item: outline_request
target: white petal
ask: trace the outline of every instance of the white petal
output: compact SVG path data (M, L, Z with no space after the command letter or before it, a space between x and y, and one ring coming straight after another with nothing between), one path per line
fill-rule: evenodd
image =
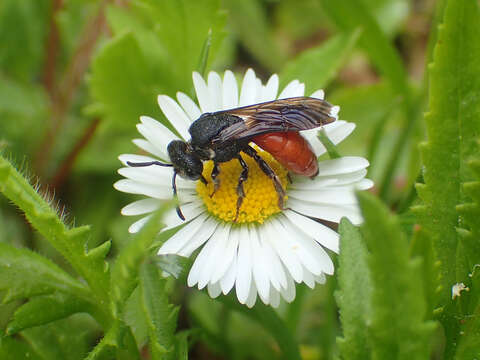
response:
M318 89L320 90L317 90L310 95L310 97L315 98L322 100L324 100L325 96L325 93L323 89Z
M343 121L337 121L338 125L339 126L333 127L329 126L330 124L325 125L325 130L328 137L334 144L338 144L342 141L352 133L356 126L354 123ZM330 123L333 124L335 123Z
M294 96L304 96L305 89L305 85L304 83L300 83L297 87L296 91L296 95Z
M174 140L179 138L174 134L165 126L156 120L150 117L146 116L140 116L141 124L137 124L137 128L140 133L157 148L161 151L165 152L168 159L168 156L166 150L169 143Z
M322 219L338 223L342 217L346 217L354 224L359 224L363 222L363 219L357 206L345 205L335 205L323 204L301 201L294 199L289 199L288 202L290 208L295 211L310 217Z
M171 181L173 174L173 169L169 167L165 167L157 166L151 165L153 166L137 167L126 167L118 169L117 172L124 177L141 183L155 185L162 187L171 188Z
M336 145L345 139L355 128L355 124L341 120L339 120L323 126L327 136L332 143ZM318 138L318 134L319 128L301 131L302 136L304 136L313 148L315 154L319 156L325 153L326 149Z
M279 306L280 302L280 292L277 290L273 288L270 288L270 297L269 295L270 301L270 305L275 308L276 308Z
M257 296L257 290L254 282L252 280L251 285L251 286L248 297L245 303L248 308L252 308L255 304Z
M273 287L279 291L282 288L286 288L287 284L286 280L286 276L284 271L283 266L277 254L272 247L269 241L265 237L264 231L262 226L258 226L257 230L259 233L259 238L264 251L265 258L269 268L269 276Z
M269 79L267 83L263 89L262 90L262 102L265 102L275 100L277 95L279 83L279 79L277 74L273 74Z
M305 268L314 275L319 275L323 272L327 274L333 274L334 268L332 261L326 252L317 242L302 231L296 231L296 227L284 216L279 216L278 220L291 235L285 238L294 253L295 252L300 260L304 268Z
M188 223L173 235L162 245L158 251L158 255L171 254L179 254L180 250L189 243L194 236L196 236L201 227L205 226L204 224L208 215L202 214L196 218Z
M193 80L194 86L201 110L202 113L210 112L215 111L211 102L210 97L209 91L207 85L201 75L197 72L193 72Z
M263 225L268 234L267 240L268 240L279 256L282 262L288 270L291 276L298 282L302 282L302 268L301 264L295 254L293 254L286 244L284 240L286 234L282 232L281 228L279 228L276 219L273 219Z
M312 191L307 189L305 190L290 190L288 193L289 198L295 198L301 200L321 203L328 204L357 204L357 200L352 188L343 186L339 187L325 188L321 190L319 189Z
M213 284L209 283L207 289L208 289L208 293L211 298L215 298L219 296L221 292L221 288L219 283L217 283Z
M296 213L290 210L286 210L284 213L286 217L290 220L291 224L297 227L298 231L302 231L306 234L314 239L320 244L325 247L337 253L339 252L339 236L336 232L322 224L318 222Z
M224 110L228 109L232 109L238 107L238 87L237 82L233 73L229 70L226 70L224 76L223 80L222 93L222 107Z
M208 75L208 87L210 98L211 103L214 109L214 111L218 111L223 109L222 91L222 81L219 75L215 71L210 71Z
M149 215L133 223L128 229L129 233L137 233L148 221L151 217L153 215Z
M252 252L250 234L245 226L240 227L240 235L238 252L237 261L237 268L236 279L235 284L237 297L240 303L244 304L247 300L251 287L252 279L252 260L253 255Z
M205 244L196 258L191 268L187 279L187 283L189 287L193 287L198 283L201 278L204 268L208 266L209 260L217 244L221 240L218 234L224 232L226 227L222 224L213 234L211 238ZM199 289L204 288L199 285ZM207 281L204 286L209 282Z
M157 148L153 144L148 141L144 139L133 139L132 141L136 146L145 151L158 157L165 162L170 161L168 157L167 155L166 157L166 149L162 150Z
M258 78L256 78L255 82L256 84L255 89L255 96L254 103L258 103L262 102L262 94L263 88L262 81Z
M200 108L197 105L189 96L181 92L177 92L177 99L179 103L182 107L190 119L190 122L192 122L199 118L201 114Z
M304 267L304 275L303 280L306 285L310 288L313 289L315 286L315 279L313 274Z
M188 129L191 122L189 118L184 111L176 101L166 95L159 95L157 99L159 105L162 111L169 121L186 141L189 137Z
M319 174L325 176L343 174L349 173L363 169L369 166L369 162L363 157L346 156L341 158L331 159L319 162Z
M287 287L286 289L281 291L281 294L285 301L289 303L292 302L295 298L296 292L295 285L294 281L292 277L287 277Z
M268 276L269 271L266 266L270 265L266 263L266 259L264 255L264 251L261 245L259 240L257 231L255 226L251 226L249 229L251 241L253 257L253 277L260 297L265 304L269 304L270 284Z
M125 216L131 216L140 215L152 212L159 208L161 204L158 200L154 199L147 198L133 202L126 206L121 209L121 214Z
M210 281L215 282L219 281L225 274L230 267L233 260L237 253L239 238L240 235L238 229L231 228L229 236L223 239L224 244L224 248L221 254L219 255L218 260L219 261L215 260L216 264L216 267Z
M233 287L234 286L237 273L237 258L235 255L231 264L229 268L225 274L220 281L221 288L224 295L228 294Z
M298 90L297 90L300 83L298 80L293 80L285 87L278 97L278 99L281 99L293 97L297 96Z
M201 289L207 285L210 282L214 283L220 279L226 269L225 269L221 275L217 277L215 273L218 269L218 259L224 256L226 250L227 240L229 236L231 225L227 224L228 225L223 225L216 231L214 233L208 243L212 243L212 247L208 254L202 267L198 281L198 288Z
M251 105L255 103L256 95L256 77L253 69L249 68L245 74L242 84L241 92L240 93L239 106L244 106Z
M143 195L157 199L164 199L162 200L171 199L172 195L171 189L168 189L168 187L157 186L149 184L140 183L136 181L128 179L122 179L113 184L114 188L119 191L134 194L139 194Z
M194 234L195 236L181 248L178 252L179 255L186 257L190 257L193 252L202 245L211 237L215 230L219 222L215 219L210 217L203 223L199 231Z

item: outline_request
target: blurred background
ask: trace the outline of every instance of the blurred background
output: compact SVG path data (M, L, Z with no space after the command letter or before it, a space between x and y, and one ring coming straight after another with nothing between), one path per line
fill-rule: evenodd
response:
M408 225L409 215L404 210L415 201L414 183L420 171L418 144L424 137L421 119L426 101L425 64L431 53L431 26L437 12L435 0L364 0L362 9L369 14L362 25L348 17L348 11L328 0L131 0L1 0L0 5L0 151L13 162L57 204L59 210L71 224L92 224L91 247L112 238L113 248L109 255L112 259L129 239L127 228L133 219L120 216L120 208L137 198L115 191L111 185L118 179L118 154L139 152L130 140L138 136L135 126L141 114L165 120L155 101L159 93L174 96L177 91L193 94L191 72L232 69L241 81L246 68L252 67L264 81L273 73L279 73L281 86L296 78L306 83L307 94L324 87L328 101L341 106L340 118L356 123L357 129L338 149L341 154L365 156L371 161L369 175L376 183L375 191ZM204 293L186 288L181 283L172 285L173 302L182 305L178 328L192 328L196 340L191 359L216 359L269 358L279 351L271 337L256 322L211 300ZM334 296L335 278L330 278L327 284L312 291L299 287L295 304L279 309L301 345L304 359L330 359L335 353L335 338L340 333ZM32 249L49 257L68 270L68 265L27 223L22 214L0 196L0 241ZM102 333L88 315L76 315L57 323L73 330L81 358ZM0 324L3 328L18 303L0 305ZM128 315L134 325L136 308L134 293ZM146 339L146 329L135 327L137 340ZM377 47L371 45L376 36L380 39Z

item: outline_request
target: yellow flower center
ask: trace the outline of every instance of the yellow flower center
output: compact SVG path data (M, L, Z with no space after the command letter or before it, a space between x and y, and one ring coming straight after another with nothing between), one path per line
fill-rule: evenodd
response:
M203 176L208 180L207 186L198 180L196 188L198 194L203 201L209 213L227 222L233 222L235 218L238 195L236 189L242 168L237 158L228 162L219 164L220 173L217 177L221 184L212 197L214 186L211 176L214 162L210 161L204 163ZM268 217L281 211L278 205L278 195L274 187L272 180L261 170L256 162L249 156L241 153L242 157L248 165L248 178L243 184L245 195L238 214L237 223L263 223ZM287 171L268 153L263 151L259 151L260 156L266 161L278 176L284 189L286 189L287 181Z

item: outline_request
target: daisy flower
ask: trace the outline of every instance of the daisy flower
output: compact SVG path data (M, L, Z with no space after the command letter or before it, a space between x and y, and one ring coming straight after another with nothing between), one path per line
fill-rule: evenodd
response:
M325 275L333 275L334 267L326 249L339 253L339 234L314 219L321 219L337 223L344 216L357 225L362 220L354 193L358 189L368 189L374 184L365 177L369 163L365 158L352 156L320 161L318 165L319 173L313 180L307 177L294 175L289 179L287 172L270 154L257 148L259 154L277 174L287 194L284 209L279 208L278 195L270 178L265 175L250 156L242 156L249 168L248 180L244 183L245 197L237 215L236 212L237 196L236 188L242 168L237 160L220 164L220 186L213 196L211 173L213 166L211 160L204 163L203 175L207 182L186 180L177 177L178 200L186 221L181 220L174 209L162 219L166 225L163 231L177 227L180 229L157 251L159 255L173 254L188 257L199 250L188 276L188 286L207 289L212 298L229 293L234 288L239 302L252 308L258 297L265 303L277 307L281 298L290 303L295 297L295 283L304 283L311 288L326 281ZM304 96L304 84L295 79L279 92L279 77L273 74L264 85L251 68L244 75L240 91L233 73L227 70L222 78L215 72L210 72L206 81L197 73L193 72L193 82L199 105L185 94L178 91L175 100L165 95L160 95L157 102L176 134L153 118L142 116L137 128L144 138L132 140L137 146L153 156L126 154L118 157L125 166L117 172L126 178L115 183L114 187L119 191L143 195L147 198L133 202L122 209L123 216L144 216L130 226L129 231L135 233L148 221L150 212L156 211L162 200L172 199L172 168L159 166L129 167L128 163L156 161L169 162L167 146L173 139L189 141L189 127L201 114L250 105L277 99ZM355 125L345 121L337 120L322 127L333 144L339 143L353 131ZM327 151L317 137L318 128L301 132L318 157ZM319 89L309 96L322 99L325 93ZM337 119L338 105L331 108L330 115Z

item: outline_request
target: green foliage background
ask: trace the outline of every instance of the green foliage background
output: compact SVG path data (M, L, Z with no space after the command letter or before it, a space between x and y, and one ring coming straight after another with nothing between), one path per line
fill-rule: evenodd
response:
M478 0L105 0L3 0L0 4L0 197L0 359L375 359L480 359L480 13ZM329 148L330 156L356 154L370 159L369 176L377 184L371 193L357 194L366 223L357 229L344 218L340 224L341 252L336 258L337 275L313 291L299 285L295 301L276 310L258 303L251 311L230 296L212 300L203 292L186 288L184 279L191 261L173 256L159 259L153 255L169 234L158 235L161 216L173 204L165 204L139 234L132 236L126 231L131 220L121 217L118 210L135 197L113 191L119 154L137 151L131 142L140 114L166 121L156 103L157 94L193 93L191 72L232 69L238 77L250 66L263 78L278 72L282 85L295 78L306 83L307 93L325 87L328 99L341 107L341 118L357 123L357 131L336 149ZM453 298L451 286L461 282L468 288ZM178 279L162 277L161 270L173 273Z

